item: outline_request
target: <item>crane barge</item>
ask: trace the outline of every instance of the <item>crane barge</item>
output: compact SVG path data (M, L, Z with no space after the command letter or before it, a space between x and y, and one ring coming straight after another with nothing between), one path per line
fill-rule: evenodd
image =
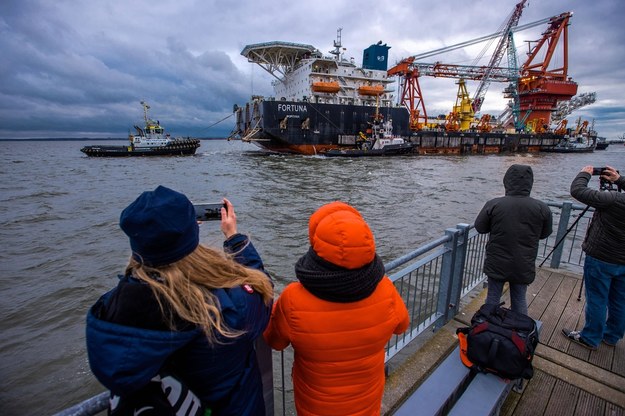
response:
M380 41L363 51L362 67L343 57L340 28L330 57L310 45L281 42L270 42L246 46L241 53L250 62L258 65L274 77L274 97L253 96L251 101L240 107L235 105L236 124L230 137L252 143L267 151L309 154L320 154L358 147L360 138L372 134L372 121L390 123L389 135L402 138L414 145L414 154L437 154L531 152L552 149L567 141L572 130L556 131L549 127L551 115L560 103L570 101L577 91L577 84L568 75L568 26L572 13L565 13L525 25L518 25L526 0L522 0L516 6L502 28L494 34L428 53L409 57L388 69L388 46ZM458 95L452 111L442 119L428 118L419 78L423 76L458 79ZM445 64L441 62L425 63L420 60L450 50L497 37L501 38L487 66ZM511 100L508 109L497 118L487 114L477 118L490 82L507 82L506 95ZM516 61L516 49L513 38L513 32L548 23L548 28L531 49L527 61L519 68ZM563 44L562 67L551 69L550 64L560 40ZM394 103L392 84L395 76L401 79L399 103ZM467 81L480 81L473 99L468 95ZM594 149L597 134L590 129L584 132ZM507 52L508 66L503 68L499 63ZM538 57L544 48L546 52L541 62Z

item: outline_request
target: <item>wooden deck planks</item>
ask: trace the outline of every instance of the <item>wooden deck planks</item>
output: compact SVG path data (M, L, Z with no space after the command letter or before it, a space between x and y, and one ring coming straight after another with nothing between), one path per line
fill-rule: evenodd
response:
M577 301L577 292L582 281L570 278L565 278L569 283L573 282L574 284L566 303L558 305L563 308L558 311L550 311L551 314L554 314L558 321L549 339L543 338L544 342L553 348L557 349L564 352L568 351L572 343L563 336L561 330L565 328L573 330L578 329L579 322L585 306L584 299ZM582 347L575 345L575 347L583 349Z
M581 390L578 399L576 408L577 412L574 414L587 415L604 415L606 411L606 402L602 399L585 391Z
M528 287L529 315L544 322L541 332L540 342L560 351L621 376L625 378L625 342L621 341L616 347L609 347L603 344L597 350L592 352L566 339L561 333L562 328L580 330L584 324L585 297L582 292L581 301L576 300L583 280L578 277L559 273L555 271L538 269L536 281ZM535 369L535 375L528 383L522 395L512 393L504 406L504 415L522 416L527 415L618 415L625 416L625 410L599 397L541 371Z
M551 396L549 398L544 415L554 415L559 414L564 415L585 414L583 413L574 413L580 390L572 385L561 380L557 380L554 385Z
M574 279L563 279L554 294L552 295L551 300L544 311L538 319L544 323L541 332L540 340L547 340L542 342L546 344L557 335L562 338L562 336L558 334L561 332L561 324L560 319L570 298L571 294L575 288L575 283ZM542 294L542 290L539 294Z
M561 279L555 278L551 278L551 274L537 292L533 286L536 281L527 289L533 293L537 293L533 300L528 308L529 315L536 319L542 320L542 316L543 314L560 285Z
M612 364L611 371L625 378L625 340L620 340L617 346L612 348L608 346L613 352L613 360Z
M514 416L525 416L544 415L548 402L550 396L555 384L556 380L555 378L541 371L535 371L534 375L527 385L513 413Z
M625 416L625 409L618 407L611 403L607 403L606 409L605 416Z

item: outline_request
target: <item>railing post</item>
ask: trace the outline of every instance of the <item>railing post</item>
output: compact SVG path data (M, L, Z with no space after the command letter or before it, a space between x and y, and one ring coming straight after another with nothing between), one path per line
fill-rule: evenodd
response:
M468 248L468 240L470 225L464 223L456 224L456 229L460 232L458 236L454 266L452 291L450 301L450 312L454 317L459 311L459 305L464 283L465 267Z
M449 240L443 245L446 249L442 257L441 271L437 311L442 318L442 322L438 321L435 325L435 330L447 323L453 316L450 312L450 308L454 308L452 297L453 288L456 286L455 265L456 260L458 239L460 231L453 228L449 228L444 231Z
M558 226L557 234L555 240L555 244L564 239L567 231L572 208L572 202L563 202L561 210L561 214ZM550 263L550 267L555 269L559 268L560 263L564 245L564 241L562 241L561 244L554 248L553 255Z

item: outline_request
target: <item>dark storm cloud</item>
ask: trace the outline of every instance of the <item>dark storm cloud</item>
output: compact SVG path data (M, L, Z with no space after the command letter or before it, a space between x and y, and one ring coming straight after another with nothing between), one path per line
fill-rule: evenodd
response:
M123 137L132 125L140 121L142 113L139 101L145 99L152 107L152 112L173 134L201 136L226 136L233 126L232 118L212 128L207 127L231 114L233 104L244 104L251 94L271 95L271 76L239 55L245 45L276 40L311 44L327 54L340 26L346 56L361 62L363 49L380 40L391 46L389 61L393 63L405 57L493 33L504 23L517 1L460 1L432 2L401 0L390 2L363 0L357 3L344 0L312 2L274 1L137 1L111 0L105 2L69 0L58 2L39 0L3 0L0 8L0 137L85 136ZM520 22L524 24L567 11L574 11L569 30L569 73L579 84L579 92L597 91L598 102L579 111L579 115L595 119L600 135L614 137L624 132L623 115L625 89L621 85L625 66L620 51L625 40L621 22L625 7L620 0L572 1L529 1ZM453 79L422 80L428 114L450 112L458 89ZM482 45L432 59L451 63L474 64ZM498 114L505 105L501 84L491 84L483 110ZM515 34L519 58L523 62L527 48L526 40L537 40L545 26Z

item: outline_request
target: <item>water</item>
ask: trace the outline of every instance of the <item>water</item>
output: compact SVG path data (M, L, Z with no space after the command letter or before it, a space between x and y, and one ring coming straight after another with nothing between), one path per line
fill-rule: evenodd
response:
M568 189L572 179L584 165L613 165L625 173L625 146L613 144L606 150L587 154L542 154L471 156L441 156L347 159L261 154L254 146L237 142L204 141L194 157L150 158L88 158L78 151L87 142L0 142L0 311L3 317L0 327L0 410L3 415L52 414L104 390L90 373L85 350L84 323L86 311L100 295L116 284L116 275L122 271L130 254L127 239L118 227L119 213L142 192L162 184L182 192L197 202L218 202L224 195L234 203L240 231L251 235L269 270L276 278L278 290L293 279L293 264L307 249L307 219L317 207L333 200L343 200L358 208L373 229L379 254L387 262L443 234L443 230L462 222L471 223L486 200L503 194L502 176L512 163L531 164L536 177L533 196L548 201L571 200ZM203 223L200 236L205 244L222 245L218 222Z

